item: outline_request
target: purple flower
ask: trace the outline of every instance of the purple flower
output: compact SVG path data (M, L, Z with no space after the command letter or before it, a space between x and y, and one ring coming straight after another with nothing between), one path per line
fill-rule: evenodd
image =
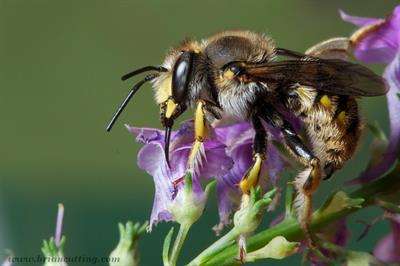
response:
M373 252L374 256L381 261L387 263L400 263L400 214L390 214L389 219L391 224L392 232L380 240L376 246Z
M318 232L318 237L322 240L340 247L345 247L350 237L350 232L347 226L346 218L342 218L342 219L330 224L323 229L319 234ZM315 254L311 254L310 259L313 266L319 266L330 265L322 261ZM339 254L337 254L333 251L323 247L320 251L321 251L324 256L331 259L335 259Z
M171 135L170 155L170 161L171 169L167 164L164 151L164 134L161 130L149 128L141 128L126 126L129 131L136 136L136 140L144 144L138 154L138 166L153 177L155 185L155 194L152 212L150 219L150 229L160 221L168 221L175 220L170 209L172 206L177 207L177 205L183 206L184 202L183 183L183 178L186 174L189 154L194 140L194 135L193 122L189 121L182 124L178 131L173 131ZM233 165L232 159L226 155L225 149L225 145L214 138L211 131L210 137L203 143L204 147L202 150L201 162L198 162L199 167L192 177L193 187L193 196L198 203L204 205L206 197L200 183L200 177L205 179L223 176Z
M224 175L219 177L217 180L217 190L219 205L220 224L225 225L229 223L229 217L233 209L235 209L240 203L241 192L238 186L241 179L252 164L252 150L253 138L255 133L249 123L243 122L215 128L215 132L217 139L226 145L227 149L227 154L233 159L234 163L233 167ZM284 169L284 163L275 147L269 142L267 154L267 159L262 170L261 176L265 175L268 170L268 175L270 180L273 185L276 185L279 174ZM265 186L262 179L260 179L261 185Z
M360 177L352 181L352 183L362 183L370 181L384 174L393 164L399 154L400 146L400 52L400 5L394 9L393 13L384 19L355 17L348 15L342 11L340 11L342 19L361 27L351 37L351 42L354 49L354 54L358 60L368 63L383 63L387 65L383 75L389 86L389 90L387 97L390 121L391 131L388 147L381 159L381 163L375 165L366 170Z

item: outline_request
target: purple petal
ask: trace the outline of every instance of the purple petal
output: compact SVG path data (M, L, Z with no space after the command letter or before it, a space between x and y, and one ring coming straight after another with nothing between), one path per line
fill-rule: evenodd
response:
M160 221L171 221L173 218L168 208L173 202L181 202L181 191L182 185L179 185L187 171L188 157L194 141L194 136L193 121L188 121L183 123L177 131L173 131L171 135L170 156L171 169L167 165L164 153L164 132L158 129L144 128L139 128L127 126L127 129L136 136L136 140L145 144L139 151L137 160L138 166L152 176L155 184L155 192L153 208L150 219L150 228ZM193 179L193 190L199 201L204 199L204 193L201 187L201 183L200 178L210 178L224 175L232 167L233 163L232 159L227 155L225 150L226 146L214 138L212 136L204 142L204 152L201 159L199 171L194 174Z
M321 240L325 241L330 242L338 246L342 246L342 247L346 246L347 242L350 237L350 231L348 230L347 223L345 217L329 225L321 231L318 235L321 239ZM324 266L329 264L323 262L314 254L310 255L311 264L314 266ZM333 260L336 259L336 254L329 250L322 247L321 251L324 256Z
M351 184L364 183L378 178L388 170L389 170L399 155L400 145L400 99L399 95L400 91L400 51L393 61L385 70L384 76L389 86L389 91L387 95L388 108L390 121L390 127L391 131L390 136L388 147L381 159L381 163L376 164L372 168L368 169L358 178L351 181Z
M225 145L217 141L212 140L208 140L204 142L205 150L205 156L204 161L200 170L200 175L205 178L209 178L222 176L228 172L232 168L233 164L233 160L228 156L226 152Z
M236 123L231 125L220 127L215 128L215 133L218 140L223 143L228 147L232 146L234 143L236 139L240 138L240 136L244 134L247 130L251 129L251 128L250 124L246 122L241 122L243 123Z
M58 204L58 208L56 224L55 237L55 243L57 247L61 247L60 246L62 235L63 220L64 214L64 208L63 204Z
M274 186L277 186L279 180L280 174L284 169L286 165L284 160L274 145L270 144L268 146L268 150L266 164L268 171L269 178L271 182Z
M350 237L350 232L347 226L347 223L345 218L338 220L336 224L336 231L333 237L332 242L333 243L340 246L345 246L347 243Z
M134 127L127 125L125 125L129 132L136 136L136 141L137 141L141 143L145 143L158 142L163 143L164 138L164 134L161 130L150 128L142 128Z
M379 20L367 25L363 30L362 34L354 35L358 37L353 37L353 42L355 46L354 51L354 55L359 60L368 63L388 63L393 60L399 48L400 38L400 6L395 8L392 14L383 20Z
M390 217L391 223L392 232L380 240L376 246L373 252L374 256L381 261L387 263L400 263L400 215L396 214L391 219Z
M234 208L239 205L241 193L238 187L238 184L245 173L252 163L252 141L254 134L254 132L246 122L225 127L216 129L216 133L219 137L220 140L224 140L227 145L228 155L233 159L234 164L227 174L217 179L217 189L218 205L220 218L220 222L225 225L229 223L229 216Z
M239 192L237 188L233 187L233 189L230 184L224 184L224 181L225 183L227 179L221 178L223 179L218 180L217 187L218 207L220 220L220 224L224 225L228 225L230 222L230 215L234 206L238 206L240 202L240 197L238 197Z
M176 167L176 169L180 169L180 171L172 171L169 169L164 156L164 134L161 130L148 128L139 128L126 126L129 131L135 135L137 141L145 144L139 151L137 160L138 166L152 176L155 184L155 192L153 206L150 218L150 223L149 227L150 229L160 221L172 221L172 216L168 210L168 206L172 203L172 197L174 192L173 181L183 175L182 167ZM172 132L171 136L175 138L176 132ZM175 161L174 166L178 165ZM186 162L182 162L184 165Z
M158 143L149 143L144 146L139 152L138 157L138 166L152 176L154 181L155 187L155 193L153 207L150 219L150 228L155 225L160 221L170 221L172 218L171 214L167 211L169 205L172 201L172 197L174 189L172 183L174 179L166 164L164 153L162 146Z
M248 123L240 123L218 128L215 129L218 140L225 141L227 148L227 154L233 159L234 163L233 167L224 175L217 179L218 209L219 207L220 222L225 225L229 223L229 217L233 209L234 209L239 205L241 194L241 192L238 187L238 184L246 172L252 165L253 150L252 149L254 131ZM261 173L262 177L268 171L270 179L273 184L277 182L279 173L283 170L284 163L275 147L272 144L268 145L267 158ZM260 184L266 186L265 182L260 182Z
M342 10L339 10L339 13L342 19L343 20L345 21L361 27L376 23L382 21L382 19L365 17L352 16L346 13Z

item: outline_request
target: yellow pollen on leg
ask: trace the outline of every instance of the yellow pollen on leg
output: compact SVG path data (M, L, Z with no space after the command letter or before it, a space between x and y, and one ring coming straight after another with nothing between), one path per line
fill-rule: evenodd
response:
M229 69L228 69L226 70L225 70L223 74L223 78L228 79L232 79L235 75L235 73Z
M205 120L204 109L203 111L204 106L204 102L200 101L199 101L196 108L195 115L194 123L195 129L195 138L199 140L203 140L205 138L207 130L206 129Z
M191 168L193 167L196 160L197 156L201 151L203 142L206 137L207 133L206 118L205 120L204 107L205 103L202 101L198 101L196 107L194 121L195 141L193 145L189 156L188 163L189 167Z
M331 108L331 105L332 107L331 101L327 95L323 95L320 100L320 102L323 106L327 108Z
M177 105L173 100L169 99L168 98L166 105L167 103L165 117L168 118L170 118L173 114L174 113L177 106Z
M247 194L249 193L251 188L257 186L262 165L263 159L261 155L257 153L254 157L254 163L250 169L248 171L239 184L240 190L241 188L242 193Z
M337 118L340 123L344 124L345 122L346 117L346 113L345 111L341 111L338 116Z

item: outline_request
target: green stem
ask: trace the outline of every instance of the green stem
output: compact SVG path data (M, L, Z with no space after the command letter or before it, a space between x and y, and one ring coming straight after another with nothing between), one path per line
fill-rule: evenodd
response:
M182 247L188 233L191 226L192 225L182 224L181 224L177 235L175 240L173 248L169 257L169 264L164 266L176 266L177 261Z
M219 252L223 249L232 244L239 235L239 232L234 228L229 231L229 232L219 239L206 249L202 252L194 259L187 265L192 266L200 265L207 260L214 254Z
M367 207L375 203L375 197L384 197L388 195L399 195L400 189L400 181L399 177L400 169L400 164L398 164L394 170L389 174L373 182L372 182L349 194L350 198L363 198L365 201L358 207L347 208L323 215L314 215L311 224L312 229L317 230L332 222L344 217L359 210ZM247 242L247 251L251 252L261 248L269 243L275 236L282 236L291 241L297 241L304 237L303 232L294 218L288 218L282 222L255 235L249 238ZM188 265L205 265L209 266L213 265L217 266L228 265L236 265L235 257L237 253L238 246L234 243L233 243L222 250L213 251L207 254L208 260L197 264L193 264L197 258ZM208 247L206 250L212 251ZM318 212L317 210L314 214Z

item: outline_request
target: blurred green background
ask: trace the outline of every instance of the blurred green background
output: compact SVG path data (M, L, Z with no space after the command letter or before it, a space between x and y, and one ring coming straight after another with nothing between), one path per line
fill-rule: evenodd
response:
M50 237L54 230L57 203L64 203L66 210L64 231L67 238L66 255L107 256L118 240L117 222L129 220L143 221L149 218L153 197L153 180L136 166L136 154L140 147L126 131L122 123L158 127L158 108L153 102L150 86L138 92L135 102L130 104L111 134L106 133L104 129L113 112L128 90L131 83L122 83L119 78L124 73L140 66L160 63L167 49L186 37L202 38L223 29L246 29L268 33L275 38L279 46L300 51L326 38L348 35L356 28L340 20L337 10L341 8L352 14L381 17L389 13L398 1L365 0L361 1L299 1L228 1L116 1L0 0L0 120L0 251L10 247L19 257L40 254L41 239ZM187 261L215 239L211 227L218 221L215 203L211 203L201 221L194 226L183 252L182 261ZM317 201L324 199L328 191L339 188L345 180L358 174L367 164L370 133L364 135L357 157L332 180L324 183L317 194ZM161 243L171 224L161 224L141 240L142 265L161 265ZM379 120L387 132L387 117L384 97L361 100L362 110L369 121ZM386 223L379 223L362 242L351 241L350 247L370 251L379 236L389 231ZM351 230L355 239L364 228L355 221L361 219L370 220L379 213L369 209L351 218ZM269 262L274 265L300 264L300 255L280 263Z

